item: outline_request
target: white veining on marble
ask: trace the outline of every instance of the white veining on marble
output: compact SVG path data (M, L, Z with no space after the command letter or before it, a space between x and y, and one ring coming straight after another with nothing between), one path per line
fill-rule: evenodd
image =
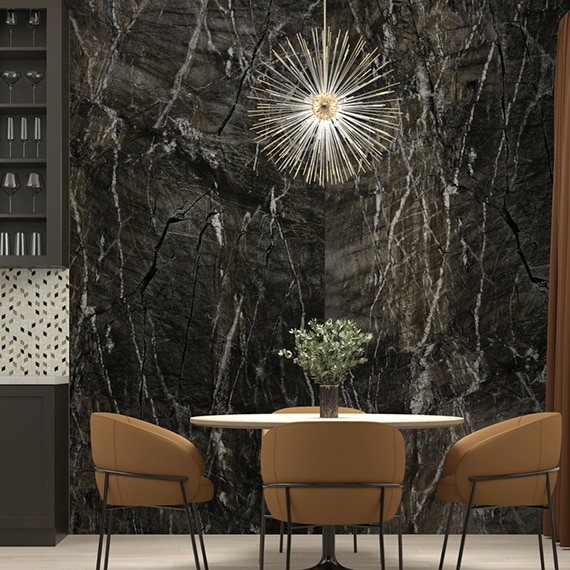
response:
M322 3L297 0L225 1L77 0L72 9L72 211L74 315L72 341L74 444L73 525L84 532L94 529L87 418L94 408L133 414L191 436L205 456L223 504L211 503L204 518L210 531L239 532L256 528L259 509L257 456L260 434L219 432L210 436L188 426L190 414L267 411L288 405L309 405L318 401L316 388L297 366L276 356L278 349L291 343L289 331L314 317L350 317L374 333L366 364L354 370L340 390L344 403L372 412L425 412L465 416L467 431L507 415L540 409L544 396L552 94L556 25L563 3L484 2L470 7L463 1L430 3L357 0L328 0L331 25L380 48L379 62L392 61L403 120L397 142L372 174L339 187L315 188L279 175L253 141L248 114L253 73L285 39L322 25ZM408 480L415 483L404 513L405 529L421 533L442 530L433 491L444 450L462 433L452 429L408 439ZM482 530L514 524L483 517L477 523ZM136 517L118 529L147 524Z

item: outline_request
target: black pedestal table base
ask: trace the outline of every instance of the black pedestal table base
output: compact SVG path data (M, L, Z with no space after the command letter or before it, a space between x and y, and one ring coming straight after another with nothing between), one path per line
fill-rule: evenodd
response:
M335 526L324 526L322 533L322 556L320 561L314 566L305 570L351 570L341 564L340 564L336 558L335 551Z

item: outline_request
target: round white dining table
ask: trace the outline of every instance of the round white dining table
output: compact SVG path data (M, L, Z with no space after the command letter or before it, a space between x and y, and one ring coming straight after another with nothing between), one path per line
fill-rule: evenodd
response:
M400 429L412 429L460 426L464 421L462 417L424 414L374 414L340 413L338 418L320 418L318 413L290 413L284 414L262 413L251 413L249 414L230 414L195 416L191 417L191 424L198 426L237 429L266 429L288 423L312 421L325 422L362 421L384 423Z
M195 416L191 417L191 423L196 426L216 428L243 429L266 429L289 423L313 421L320 422L366 421L384 423L400 429L443 428L462 425L464 421L462 417L452 416L417 414L375 414L339 413L338 418L321 418L318 413L285 413L281 414L265 413L250 413L248 414L227 414ZM324 526L322 537L322 551L321 560L314 566L307 570L349 570L337 561L335 551L335 526Z

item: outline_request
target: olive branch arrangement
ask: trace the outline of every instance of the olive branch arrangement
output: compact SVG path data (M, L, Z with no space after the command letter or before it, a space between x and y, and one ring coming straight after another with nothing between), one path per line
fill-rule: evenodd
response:
M279 355L292 360L301 367L316 384L327 385L340 385L346 378L349 370L367 361L365 354L366 345L372 338L372 334L363 332L357 328L355 321L344 319L329 319L320 324L315 318L307 323L307 328L299 329L291 329L290 333L295 336L295 353L287 349L278 350Z

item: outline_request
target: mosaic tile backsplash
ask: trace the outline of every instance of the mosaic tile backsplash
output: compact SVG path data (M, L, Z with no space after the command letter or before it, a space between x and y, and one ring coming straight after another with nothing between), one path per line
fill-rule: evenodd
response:
M44 375L67 376L69 372L69 297L68 293L69 277L69 270L39 269L6 269L0 271L0 376L25 375Z

